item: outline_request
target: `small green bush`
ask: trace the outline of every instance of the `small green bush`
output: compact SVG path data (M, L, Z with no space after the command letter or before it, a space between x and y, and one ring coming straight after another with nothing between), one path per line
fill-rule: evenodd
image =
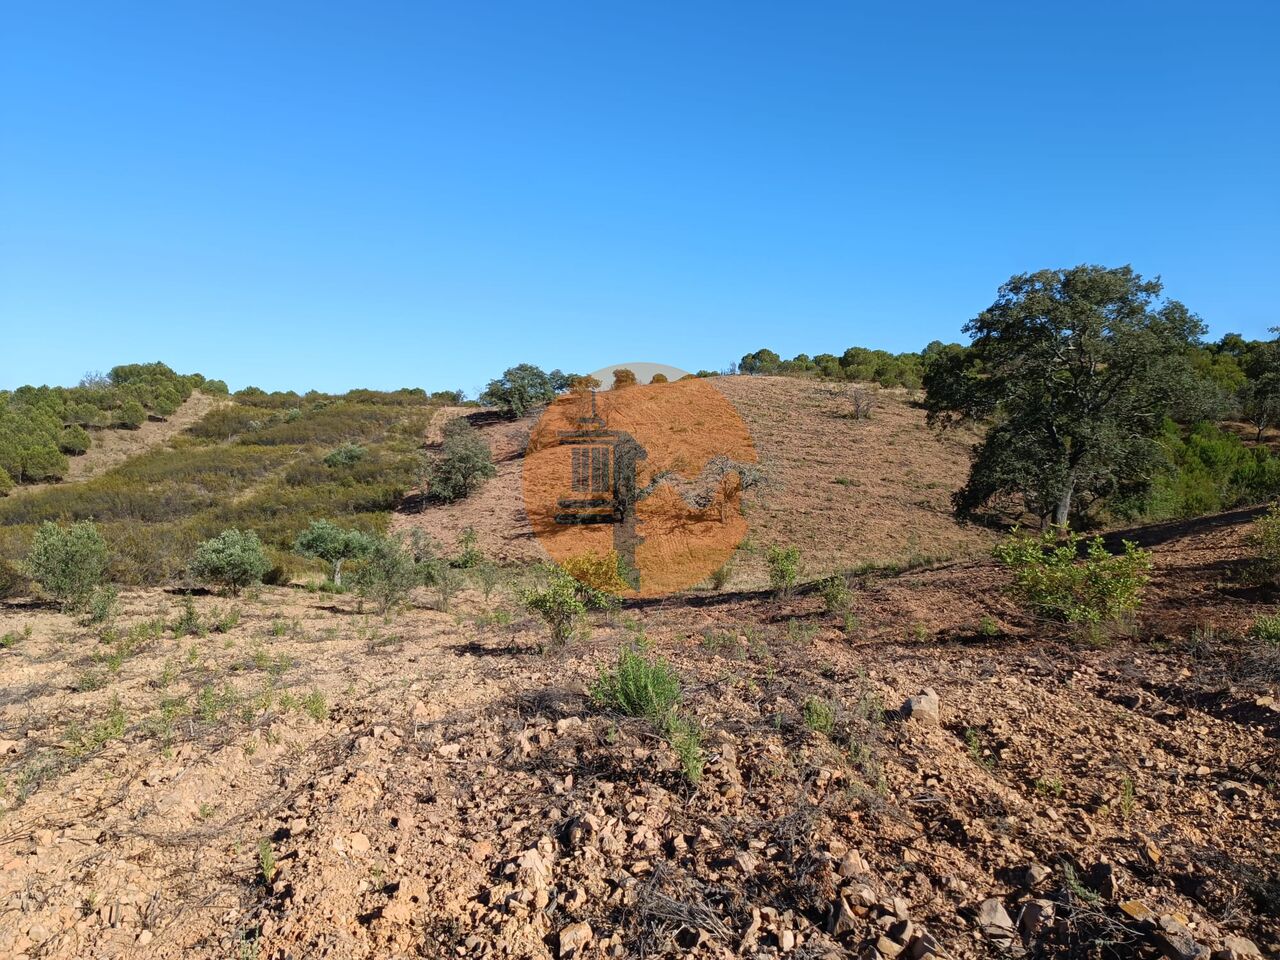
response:
M837 574L823 580L821 584L821 594L827 611L831 613L842 614L848 611L852 603L852 593L849 587L847 580L843 574Z
M580 596L580 582L557 568L552 573L546 586L525 591L521 598L526 608L542 617L550 630L552 645L558 647L567 643L586 614L586 607Z
M127 429L137 429L147 420L147 414L145 409L139 401L131 399L123 403L117 415L117 424Z
M14 486L14 481L6 470L0 467L0 497L7 496Z
M1249 632L1249 636L1271 647L1280 647L1280 615L1263 615L1256 618Z
M614 670L602 673L592 688L592 696L597 704L614 709L628 716L644 718L653 722L655 726L664 727L668 717L679 704L682 688L678 673L668 662L660 657L646 655L641 649L628 645L621 650Z
M447 424L440 456L431 462L429 470L430 493L441 500L452 502L467 497L479 487L483 481L496 476L496 470L489 447L465 418L457 418Z
M246 586L261 582L271 566L257 534L253 531L242 531L232 528L198 545L189 565L190 572L194 579L218 583L235 596Z
M325 456L323 461L325 465L332 468L347 467L358 463L365 458L367 452L364 447L351 443L345 443ZM287 424L295 422L295 420L286 420Z
M1280 570L1280 503L1273 503L1265 514L1253 523L1250 540L1256 549L1259 563L1266 575L1273 575Z
M89 448L91 442L88 432L81 426L74 424L65 428L59 436L58 447L64 454L77 455L85 453Z
M361 596L372 601L384 619L407 600L413 588L424 581L425 565L410 547L396 537L382 536L371 539L370 548L364 557L354 579L357 590Z
M805 724L812 731L828 736L832 734L835 728L836 712L834 704L823 698L812 696L806 700L803 710Z
M780 597L789 597L794 591L800 577L802 566L800 551L796 546L780 547L775 545L769 547L766 557L769 569L770 584Z
M25 572L66 610L79 609L87 602L104 577L109 560L106 543L92 521L82 521L65 527L48 521L39 527L24 564Z
M110 622L115 616L118 606L118 590L114 585L106 584L96 588L89 599L85 619L88 624L100 624Z
M1114 622L1138 607L1152 567L1151 553L1126 540L1123 554L1113 555L1107 552L1100 536L1089 541L1084 555L1080 556L1081 535L1052 529L1038 535L1014 536L996 546L993 553L997 560L1012 572L1014 591L1039 614L1065 622L1095 625Z

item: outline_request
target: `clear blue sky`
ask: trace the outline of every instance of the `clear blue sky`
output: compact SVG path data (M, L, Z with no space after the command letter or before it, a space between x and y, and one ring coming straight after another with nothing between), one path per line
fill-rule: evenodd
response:
M718 366L764 345L787 356L864 345L900 351L954 338L1013 272L1083 263L1132 264L1204 317L1215 337L1231 330L1258 337L1280 320L1274 299L1280 260L1280 16L1274 3L1152 3L564 2L81 2L0 0L0 385L75 382L85 370L154 359L226 379L233 388L476 387L516 361L583 371L626 360L656 360L689 369Z

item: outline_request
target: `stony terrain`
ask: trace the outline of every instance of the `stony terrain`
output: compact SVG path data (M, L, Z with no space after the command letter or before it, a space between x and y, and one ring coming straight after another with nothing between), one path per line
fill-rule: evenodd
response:
M866 422L822 415L840 401L797 381L726 381L765 455L767 410L813 438L811 461L763 457L775 482L750 512L753 542L799 542L813 572L873 561L853 577L850 610L831 614L813 589L782 600L761 589L750 553L725 590L629 604L562 651L538 652L545 632L515 600L525 571L512 490L520 425L486 424L501 472L470 504L406 514L399 524L424 524L449 545L468 524L482 532L481 547L508 562L505 578L487 597L479 582L449 599L424 591L390 624L363 611L355 596L272 586L235 598L130 589L109 633L28 599L0 606L0 731L4 812L0 822L0 956L219 958L734 956L841 957L1240 957L1280 953L1280 705L1280 651L1242 638L1256 615L1276 612L1280 593L1247 577L1249 511L1129 533L1154 549L1157 566L1147 605L1125 632L1087 639L1027 616L1007 597L1005 574L984 556L987 535L955 527L942 511L964 452L905 454L898 486L866 452L917 429L919 413L900 400ZM696 785L652 725L598 705L590 689L625 646L667 659L683 679L683 711L701 730L706 765Z

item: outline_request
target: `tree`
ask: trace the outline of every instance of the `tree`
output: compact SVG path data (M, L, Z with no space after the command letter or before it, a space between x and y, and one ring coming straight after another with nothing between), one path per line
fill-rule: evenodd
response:
M669 378L665 375L659 372L654 374L650 380L650 384L661 384L669 382Z
M617 390L622 389L636 385L638 381L635 373L628 368L621 367L614 369L613 374L612 389Z
M775 352L766 348L744 355L738 365L738 372L749 375L765 373L772 373L776 371L781 362L780 356Z
M189 565L190 572L195 579L211 581L222 585L233 595L238 594L243 587L260 582L270 569L270 565L256 532L227 529L217 536L200 544L197 548Z
M6 496L12 490L14 483L7 471L0 467L0 497Z
M141 403L135 399L128 399L122 405L119 412L118 421L121 426L128 429L138 429L146 419L146 412Z
M486 389L479 398L481 403L499 407L513 418L522 417L532 409L549 403L555 398L556 390L549 375L534 365L521 364L506 370L501 378L490 381Z
M72 424L64 429L59 436L58 446L62 453L77 455L85 453L90 445L90 438L87 432L80 425Z
M106 544L92 521L81 521L64 527L47 521L39 527L23 565L24 572L34 580L66 610L81 608L103 579L109 560Z
M968 350L935 352L925 370L929 423L945 427L964 420L989 421L986 438L975 446L968 482L953 498L958 514L969 514L1000 496L1021 495L1026 507L1045 520L1065 526L1080 504L1124 490L1140 490L1149 483L1159 456L1158 439L1165 417L1198 400L1202 391L1188 357L1206 328L1179 301L1159 299L1164 288L1158 279L1147 281L1127 266L1115 269L1088 265L1015 276L1001 288L994 304L964 326L972 341Z
M361 531L340 527L324 519L314 521L295 540L295 550L302 555L318 558L332 565L332 581L335 587L341 587L341 569L344 561L364 556L373 548L373 539Z
M1265 429L1280 422L1280 335L1275 340L1253 344L1244 356L1243 367L1247 379L1236 392L1242 416L1256 429L1255 441L1261 442ZM1280 328L1272 328L1272 332L1280 334Z
M431 465L429 482L431 493L446 501L455 501L469 496L484 480L496 476L496 470L489 447L465 418L459 417L446 423L445 436L440 455Z

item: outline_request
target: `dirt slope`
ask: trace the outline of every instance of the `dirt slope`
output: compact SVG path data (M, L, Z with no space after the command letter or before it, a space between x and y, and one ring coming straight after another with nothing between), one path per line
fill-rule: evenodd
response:
M195 423L220 403L225 402L225 398L194 390L186 401L168 418L161 420L148 419L136 430L115 429L91 431L91 448L82 455L69 458L69 470L62 483L83 481L116 466L133 457L165 443ZM10 495L17 495L51 485L50 484L23 484L13 489Z
M803 551L813 575L863 563L903 563L913 558L962 556L984 549L991 541L985 531L955 523L950 514L950 495L965 479L972 436L962 433L940 436L925 426L924 414L904 391L863 386L877 399L870 420L852 420L848 386L782 377L720 377L711 382L727 396L750 431L767 484L747 497L748 543L731 583L740 587L763 586L765 579L760 549L771 544L794 544ZM499 475L469 500L396 516L396 529L420 528L450 546L468 526L476 530L482 550L509 563L546 559L525 517L519 480L523 454L535 417L511 423L488 411L451 408L440 413L426 441L438 444L443 419L468 414L493 451Z

